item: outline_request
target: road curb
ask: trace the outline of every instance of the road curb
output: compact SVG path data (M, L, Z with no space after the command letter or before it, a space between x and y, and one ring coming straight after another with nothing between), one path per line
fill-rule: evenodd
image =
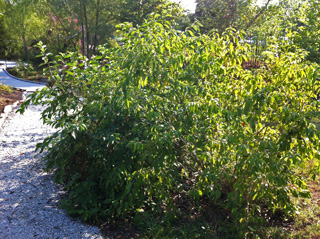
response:
M8 70L4 69L3 70L6 74L12 78L14 78L14 79L26 82L31 83L42 85L47 85L47 83L37 82L32 81L19 78L12 75L8 72L6 71Z
M4 111L4 113L1 113L0 116L0 131L4 123L8 116L18 104L25 101L26 99L27 92L25 90L22 94L22 100L17 101L15 102L11 105L9 105L5 106Z

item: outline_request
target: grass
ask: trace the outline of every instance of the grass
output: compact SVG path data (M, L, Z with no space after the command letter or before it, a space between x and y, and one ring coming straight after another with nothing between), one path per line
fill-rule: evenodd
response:
M311 199L297 199L296 203L300 209L300 213L295 216L295 222L293 226L292 231L293 238L320 238L320 185L319 181L315 180L308 183L309 188L313 195Z

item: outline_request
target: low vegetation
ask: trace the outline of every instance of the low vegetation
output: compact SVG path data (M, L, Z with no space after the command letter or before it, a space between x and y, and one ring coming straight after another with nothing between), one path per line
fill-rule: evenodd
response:
M298 215L304 209L296 203L296 199L311 198L307 183L316 178L319 172L319 132L313 120L319 117L317 94L320 85L318 79L319 66L304 60L306 53L297 47L282 42L280 47L269 45L261 58L259 67L243 67L243 62L250 62L252 51L243 39L243 33L229 29L221 36L216 33L201 35L197 24L183 32L178 32L159 15L155 14L140 27L135 28L129 24L120 25L124 45L110 49L101 47L99 54L89 60L76 53L60 54L53 63L48 63L48 55L40 44L44 59L51 73L52 86L35 93L22 105L21 114L29 104L48 104L47 109L42 114L44 121L59 130L36 147L41 151L47 150L46 160L48 170L54 170L56 182L64 184L68 194L61 204L69 214L92 223L127 221L146 233L141 237L150 238L155 234L159 238L169 235L186 238L190 235L195 237L254 238L267 236L266 229L275 218L283 222ZM183 221L186 228L180 228Z
M0 91L3 92L12 93L13 92L13 88L11 86L5 85L1 83L0 84Z
M22 99L22 91L19 91L14 89L10 86L6 85L0 83L0 114L3 113L5 106L12 104Z
M8 69L7 68L8 73L16 77L20 78L37 82L39 81L43 82L47 82L47 78L48 78L44 73L42 68L38 66L36 67L31 63L25 63L21 61L17 61L17 65L15 67Z

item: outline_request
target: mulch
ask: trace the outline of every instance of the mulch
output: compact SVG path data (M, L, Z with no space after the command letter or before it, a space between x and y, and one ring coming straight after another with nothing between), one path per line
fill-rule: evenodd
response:
M15 90L11 93L9 93L4 91L0 91L0 114L4 112L4 110L5 106L10 105L16 102L17 101L22 100L22 91L20 90Z

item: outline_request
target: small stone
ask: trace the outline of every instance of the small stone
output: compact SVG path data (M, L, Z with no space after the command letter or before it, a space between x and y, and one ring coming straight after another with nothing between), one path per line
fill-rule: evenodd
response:
M1 185L0 189L1 215L2 220L0 224L0 238L39 238L85 238L98 239L102 238L99 228L90 226L83 224L80 220L74 221L62 210L56 207L57 202L65 195L60 185L53 184L53 175L50 173L44 173L45 164L42 160L42 155L37 156L34 151L37 144L56 130L42 124L40 117L44 107L38 106L30 106L23 115L12 113L11 119L6 119L3 126L0 131L1 150L0 151ZM6 233L3 237L3 232Z

